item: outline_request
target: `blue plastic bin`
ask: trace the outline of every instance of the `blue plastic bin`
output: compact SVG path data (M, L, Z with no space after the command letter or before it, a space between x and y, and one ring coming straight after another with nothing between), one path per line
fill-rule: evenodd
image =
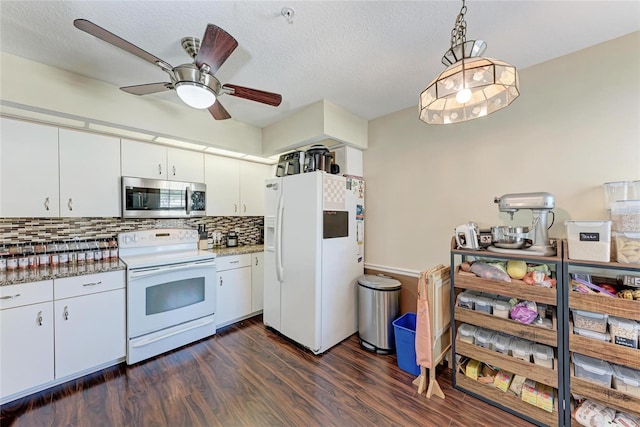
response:
M416 340L416 313L406 313L392 322L394 327L397 358L398 367L404 371L414 375L420 375L420 367L416 363L415 338Z

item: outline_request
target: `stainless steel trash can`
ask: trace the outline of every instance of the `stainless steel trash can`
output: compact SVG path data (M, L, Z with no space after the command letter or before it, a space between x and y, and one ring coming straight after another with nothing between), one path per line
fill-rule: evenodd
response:
M393 321L399 316L399 299L401 283L397 280L385 276L369 275L363 275L358 278L358 324L359 342L363 349L381 354L389 354L395 352L395 343Z

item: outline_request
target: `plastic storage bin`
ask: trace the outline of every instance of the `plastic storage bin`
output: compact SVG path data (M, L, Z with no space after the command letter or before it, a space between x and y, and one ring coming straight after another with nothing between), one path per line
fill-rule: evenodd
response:
M535 364L548 368L553 369L554 365L554 352L552 347L546 345L534 343L532 350L533 354L533 359Z
M628 264L640 264L640 232L614 232L616 258L616 262Z
M493 299L493 315L499 317L504 318L508 320L511 307L508 301L500 299Z
M394 327L397 358L398 367L404 371L414 375L420 375L420 367L416 363L415 339L416 333L416 313L406 313L392 322Z
M479 328L476 332L476 345L489 349L493 350L493 338L495 334L493 331L485 329Z
M463 324L457 329L458 333L458 339L463 342L471 344L475 344L475 335L478 328L474 326L467 323Z
M591 331L592 330L578 328L574 326L573 330L574 334L586 337L592 339L604 342L610 342L611 338L609 333L602 333Z
M601 333L606 333L607 329L607 322L608 316L607 314L597 313L572 309L573 324L575 328L585 329Z
M502 353L502 354L511 355L511 344L512 336L500 333L496 333L493 338L493 350Z
M625 366L615 365L615 363L612 367L613 374L612 381L614 389L636 396L640 397L640 371L629 368Z
M640 233L640 200L628 200L624 201L616 201L611 206L611 212L612 230L614 231L627 232L633 232Z
M532 348L532 344L530 341L516 338L511 340L511 352L513 357L529 362L531 361Z
M640 325L636 321L612 316L609 316L608 320L611 342L623 346L633 348L638 348L638 334L640 329Z
M611 366L608 362L583 355L575 353L573 353L572 358L574 365L574 372L576 377L593 381L607 387L611 387L612 379L612 370Z
M475 302L477 297L478 296L465 291L459 294L457 300L458 301L457 305L460 307L473 310L474 308L475 310Z
M493 299L485 296L481 296L476 298L475 303L475 310L489 314L492 314L493 304Z
M568 258L575 260L581 260L605 262L609 262L611 253L611 221L565 221L567 234L568 250Z

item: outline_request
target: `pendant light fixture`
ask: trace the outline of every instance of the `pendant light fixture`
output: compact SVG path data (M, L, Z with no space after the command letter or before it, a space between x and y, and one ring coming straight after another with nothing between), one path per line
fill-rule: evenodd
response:
M466 121L485 116L507 106L519 96L519 77L515 67L503 61L482 57L487 45L483 40L466 40L466 27L465 14L467 10L464 0L462 0L462 6L451 34L451 47L442 58L442 62L447 68L427 86L420 96L419 105L419 118L429 124L448 124Z

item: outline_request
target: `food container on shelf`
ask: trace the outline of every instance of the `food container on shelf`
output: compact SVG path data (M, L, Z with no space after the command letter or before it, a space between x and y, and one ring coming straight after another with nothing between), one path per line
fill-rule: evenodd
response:
M640 329L640 324L633 320L613 316L609 316L608 320L611 342L623 346L633 348L638 348L638 332Z
M475 304L475 310L489 314L492 314L493 304L493 299L485 296L479 296L481 297L476 297Z
M575 335L577 335L596 340L603 342L610 342L611 338L609 333L602 333L591 331L592 330L578 328L574 326L573 331Z
M499 298L493 300L493 315L499 317L504 318L508 320L511 307L509 302Z
M616 262L628 264L640 264L640 232L614 232L616 258Z
M574 353L572 355L572 360L574 364L574 373L577 378L581 378L593 381L607 387L611 387L612 379L612 370L611 366L608 362L583 355Z
M630 183L628 191L628 199L633 200L640 200L640 180L635 180Z
M608 316L607 314L597 313L573 309L571 311L573 319L574 328L587 329L596 332L602 333L606 333L607 329L607 322Z
M614 182L608 182L603 184L605 204L605 212L606 218L610 218L612 206L616 201L623 201L629 199L629 191L630 181L616 181Z
M611 206L611 212L612 230L614 231L631 232L636 232L640 233L640 200L626 200L622 201L616 201Z
M475 307L475 301L477 297L477 296L467 291L463 291L465 292L460 293L457 298L458 302L457 306L464 308L473 310Z
M500 333L496 333L493 338L493 349L498 352L508 355L511 355L511 343L512 337L509 335Z
M613 375L612 380L613 388L620 391L636 396L640 397L640 371L629 368L625 366L617 365L613 364L612 367Z
M552 347L546 345L535 343L532 349L533 355L533 359L535 364L548 368L553 369L554 361L554 352Z
M495 332L487 329L479 328L476 332L475 337L476 341L476 345L489 349L493 350L493 339Z
M513 357L529 362L531 361L532 347L532 342L523 339L515 338L511 340L511 352Z
M612 221L585 221L569 220L565 222L567 234L568 250L568 255L569 259L590 261L609 262L611 253L611 227Z
M471 344L475 344L475 336L477 329L474 325L466 324L461 324L458 328L458 339L463 342Z

